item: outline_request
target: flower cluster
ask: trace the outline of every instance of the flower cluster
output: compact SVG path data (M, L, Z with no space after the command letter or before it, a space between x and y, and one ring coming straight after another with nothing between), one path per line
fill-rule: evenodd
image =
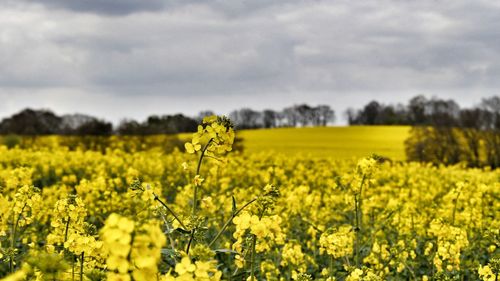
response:
M67 198L58 200L54 207L54 212L50 224L52 228L51 232L47 237L47 243L46 248L48 253L57 253L62 256L70 252L75 257L82 262L86 260L86 267L91 268L102 264L103 260L101 253L103 243L97 239L97 235L92 232L93 227L86 222L87 215L87 211L83 202L79 197L72 195ZM72 273L71 278L75 278Z
M381 273L380 276L383 276L390 271L400 273L407 269L407 264L410 264L416 257L416 253L414 249L416 248L416 240L414 239L410 241L398 240L396 244L390 245L385 240L380 244L376 241L374 242L370 253L364 260L365 264L370 264L372 268L377 269L377 271Z
M58 200L55 205L54 208L53 216L50 223L52 229L51 233L47 237L47 242L48 246L59 246L63 245L67 242L69 237L73 240L79 239L75 235L80 235L85 233L85 219L87 215L87 211L83 202L80 198L72 196L68 198ZM77 254L81 254L80 250Z
M17 227L22 227L28 225L33 222L33 220L42 199L37 188L30 186L25 185L20 187L13 198L14 200L12 208L14 219L16 222Z
M445 224L437 219L431 222L429 229L429 233L437 239L437 249L434 257L433 262L438 272L443 271L445 268L447 271L458 270L460 269L460 258L462 249L468 246L469 244L466 231L460 228Z
M282 250L282 256L283 260L281 261L281 265L284 266L290 265L295 266L300 266L304 261L304 254L302 251L300 244L296 243L289 243L285 244Z
M321 247L321 251L326 251L326 253L334 257L334 258L338 258L346 256L350 256L353 252L354 238L355 234L352 226L348 225L343 225L336 229L332 228L329 229L321 235L319 242Z
M500 258L492 258L489 263L489 264L484 266L480 265L478 271L479 277L484 281L496 281L500 275Z
M116 214L111 214L106 221L105 225L101 231L101 236L104 243L104 251L107 256L106 263L108 270L108 280L113 280L117 281L128 280L146 281L157 274L158 268L158 263L161 257L161 249L166 241L165 237L156 223L146 223L142 225L137 225L134 221Z
M183 281L193 281L197 280L206 281L216 281L221 280L222 273L218 270L217 270L215 261L195 261L194 264L188 256L184 256L179 263L176 264L175 268L175 272L171 272L163 277L161 280L164 281L172 281L176 280Z
M202 145L206 146L205 148L207 155L222 154L228 151L231 151L235 136L232 123L228 118L212 115L204 118L201 125L199 125L196 133L194 133L191 142L185 143L185 148L188 153L194 153L202 149Z
M293 242L286 243L282 249L282 260L280 264L282 266L289 266L293 271L291 275L299 273L297 272L304 273L306 270L306 256L303 252L300 244L295 241Z
M104 244L104 252L107 256L106 262L108 270L108 279L115 280L125 280L130 279L128 274L131 267L129 256L132 246L132 234L136 225L132 220L122 217L117 214L111 214L106 221L104 226L101 231L101 238Z
M495 274L492 270L488 265L484 266L481 266L480 264L478 271L479 277L480 275L481 280L486 281L495 281L496 279Z
M388 244L384 243L381 244L377 241L375 241L372 246L370 253L364 260L364 263L367 264L376 269L380 272L388 271L389 270L386 266L390 260L391 258L390 247Z
M377 160L372 157L368 157L370 158L364 158L359 161L358 162L356 168L357 173L361 175L369 176L373 173L375 169L377 164Z
M252 215L248 212L242 212L241 214L234 218L233 222L236 226L236 230L233 234L233 237L238 240L233 245L233 249L239 252L242 252L242 245L244 244L247 233L255 235L257 239L256 251L259 252L270 250L271 246L275 244L282 245L285 237L280 226L282 219L277 215L268 216L260 218L256 215Z
M356 268L346 277L345 281L382 281L382 279L378 276L371 270L367 269L363 270L358 268Z

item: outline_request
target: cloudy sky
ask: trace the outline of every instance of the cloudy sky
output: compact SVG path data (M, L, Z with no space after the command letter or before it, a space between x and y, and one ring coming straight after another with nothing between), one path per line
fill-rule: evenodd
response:
M388 103L404 102L418 94L456 99L463 106L475 104L484 96L498 95L500 83L500 2L480 0L468 1L412 0L346 1L205 0L0 0L0 118L26 107L49 108L60 114L75 112L91 114L116 122L125 117L142 119L149 115L182 112L194 116L199 110L212 109L221 114L242 107L278 109L301 102L313 104L326 103L335 108L339 117L347 107L360 107L372 99Z

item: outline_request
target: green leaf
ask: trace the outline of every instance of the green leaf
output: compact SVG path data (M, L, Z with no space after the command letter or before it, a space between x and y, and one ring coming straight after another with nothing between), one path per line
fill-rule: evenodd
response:
M174 250L166 248L162 248L161 250L161 254L166 255L173 257L175 257L176 253Z
M176 228L175 230L181 233L185 234L189 234L192 232L190 231L189 231L179 227L180 228Z
M214 252L219 253L233 254L237 255L235 254L239 254L238 252L230 249L215 249Z
M232 196L232 214L235 215L237 211L236 201L234 196Z

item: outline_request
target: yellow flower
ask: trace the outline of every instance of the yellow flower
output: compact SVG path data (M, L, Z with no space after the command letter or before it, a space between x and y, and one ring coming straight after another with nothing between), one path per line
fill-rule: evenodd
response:
M135 259L135 265L139 268L155 267L157 262L156 258L152 256L140 256Z
M362 280L363 271L361 269L357 268L349 274L345 280L348 281L355 281Z
M197 261L196 264L195 276L198 278L209 278L209 273L211 269L211 265L210 262L205 262Z
M354 240L355 235L352 227L348 225L344 225L336 229L330 229L323 233L320 238L320 242L321 250L326 250L327 253L331 255L335 258L351 255L353 250Z
M191 261L189 257L186 256L182 258L180 263L177 263L175 267L175 271L180 275L182 275L186 273L191 273L195 271L196 270L196 266L195 265L191 263Z
M251 226L251 233L257 236L257 238L263 238L267 236L268 230L267 226L266 225L263 221L255 221Z
M107 280L110 281L129 281L131 280L130 275L126 274L109 273L107 276Z
M116 270L120 273L127 273L127 272L129 268L129 264L128 260L124 257L123 257L112 255L106 261L106 263L108 267L108 269L112 270Z
M243 257L240 255L236 255L235 258L235 263L238 268L243 268L244 266L245 261Z
M124 231L126 233L130 233L133 231L134 227L134 223L133 221L128 219L124 217L123 217L119 219L118 227L119 229Z
M190 167L189 166L187 162L183 162L182 165L183 170L186 170Z
M201 150L202 144L206 146L206 155L221 154L232 150L232 145L234 141L234 131L231 123L229 119L223 116L221 117L213 115L215 116L209 116L204 118L202 124L198 126L198 131L194 133L191 141L184 144L187 153L193 154L194 153Z
M495 281L495 275L492 270L488 265L484 266L479 265L478 273L481 278L481 280L486 281Z
M205 179L200 176L201 175L196 175L194 178L194 184L197 186L201 186L201 185L204 180Z
M252 220L252 216L247 212L242 212L241 214L237 216L233 219L233 223L236 225L237 229L244 230L250 228Z
M155 197L153 189L148 186L142 193L141 195L141 199L144 201L153 201Z
M185 143L185 146L186 152L192 154L201 149L201 144L194 144L190 142L186 142L188 143Z

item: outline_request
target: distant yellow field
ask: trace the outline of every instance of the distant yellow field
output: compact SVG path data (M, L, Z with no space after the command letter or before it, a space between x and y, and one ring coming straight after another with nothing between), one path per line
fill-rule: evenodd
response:
M237 131L237 136L242 137L244 148L246 153L252 153L262 151L273 151L281 153L292 154L300 153L309 154L314 157L332 157L342 159L358 158L368 156L374 153L388 157L394 160L405 160L404 145L404 141L407 137L410 129L408 126L351 126L349 127L327 127L305 128L285 128Z

